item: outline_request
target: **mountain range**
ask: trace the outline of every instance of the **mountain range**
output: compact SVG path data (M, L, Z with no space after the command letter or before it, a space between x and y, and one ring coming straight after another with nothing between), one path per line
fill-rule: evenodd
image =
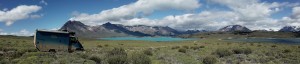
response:
M207 32L209 31L201 30L195 30L179 31L174 29L167 26L153 26L139 25L127 26L119 24L113 24L109 22L106 23L101 25L95 26L89 26L84 24L79 21L72 21L70 20L66 22L59 30L67 30L73 32L75 32L77 36L90 38L94 38L111 37L115 37L132 36L136 36L140 37L147 36L174 36L184 34L190 34L202 32ZM226 26L218 30L220 32L231 32L238 31L247 32L251 32L251 30L244 26L238 25L228 25L230 26ZM292 26L286 26L279 30L281 32L295 32L300 31L300 27Z
M283 28L278 31L280 32L299 32L300 30L300 26L287 26L283 27Z
M106 23L101 25L95 26L89 26L84 24L79 21L68 21L58 30L67 30L73 32L75 32L77 36L92 38L110 37L114 37L131 36L141 36L139 37L146 36L175 36L182 33L183 32L180 32L167 26L166 27L160 26L150 26L140 25L130 26L126 26L119 24L112 24L109 22Z

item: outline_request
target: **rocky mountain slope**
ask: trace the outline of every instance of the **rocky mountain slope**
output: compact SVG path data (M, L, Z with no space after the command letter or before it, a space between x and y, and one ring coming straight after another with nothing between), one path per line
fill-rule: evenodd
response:
M113 24L108 23L98 26L88 26L78 21L69 21L65 23L59 30L67 30L73 32L75 32L77 36L84 37L93 38L108 37L112 37L129 36L149 36L147 35L142 33L130 31L126 30L126 29Z
M102 25L94 26L89 26L84 24L79 21L69 21L65 23L59 30L67 30L73 32L75 32L77 36L83 37L94 38L109 37L113 37L130 36L164 36L174 36L180 34L178 31L169 27L155 26L135 25L137 26L126 26L119 24L112 24L109 22L106 23Z
M286 26L282 28L278 31L281 32L299 32L300 30L300 26Z

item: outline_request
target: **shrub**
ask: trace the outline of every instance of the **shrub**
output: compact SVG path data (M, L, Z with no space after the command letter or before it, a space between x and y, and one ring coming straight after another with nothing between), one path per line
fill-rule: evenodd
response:
M152 56L153 54L151 49L146 49L148 50L144 50L143 53L147 55Z
M81 58L88 59L89 56L87 54L81 53L77 53Z
M204 48L206 46L200 46L200 48Z
M238 48L231 50L236 54L251 54L252 52L253 51L249 48Z
M196 50L201 49L199 48L204 48L204 46L194 46L190 47L191 49Z
M290 49L287 49L283 50L283 53L290 53L292 51Z
M220 57L222 57L229 56L233 54L233 52L228 50L229 49L218 49L215 51L215 55L216 54Z
M109 56L107 62L110 64L128 64L127 57L128 56L122 55L116 55L112 56Z
M200 47L196 46L191 46L193 47L189 47L194 50L200 49Z
M115 48L107 53L110 55L127 55L127 54L123 48Z
M251 54L252 53L252 49L248 48L244 48L244 54Z
M257 46L257 47L261 47L263 45L260 44L258 45Z
M254 46L254 43L250 43L251 46Z
M227 43L227 45L231 45L233 43Z
M128 64L127 58L127 54L123 48L114 48L113 50L109 51L107 57L108 55L108 60L106 61L110 64Z
M177 49L181 47L179 46L175 46L171 47L171 49Z
M110 45L106 44L103 46L107 47Z
M180 48L179 50L178 48L178 52L186 53L187 49L185 48Z
M95 61L97 63L101 63L102 60L100 60L102 59L96 56L92 56L88 59Z
M134 52L136 53L132 53L130 59L129 57L130 63L131 64L151 64L151 60L146 54L140 53Z
M269 51L264 54L267 56L277 56L278 54L278 53L273 51Z
M297 47L300 48L300 46Z
M194 45L199 45L196 43L194 43Z
M189 46L183 46L183 48L188 49L189 49Z
M274 48L278 46L275 45L270 46Z
M97 45L98 48L102 48L103 46L99 44L100 45Z
M233 49L232 51L236 54L242 54L243 53L243 49L239 48L237 49Z
M208 56L204 58L202 62L205 64L215 64L217 62L217 58L213 56Z
M12 58L12 59L21 57L25 52L26 54L26 51L10 51L8 52L4 55Z

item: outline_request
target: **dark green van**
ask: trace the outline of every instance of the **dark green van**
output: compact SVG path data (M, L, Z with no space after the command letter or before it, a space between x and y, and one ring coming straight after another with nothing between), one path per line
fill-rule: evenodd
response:
M69 52L77 50L84 50L82 45L81 44L75 36L75 33L74 32L62 31L54 31L40 30L36 30L36 32L34 36L34 44L36 48L40 51L48 51L52 52L61 51L69 51Z

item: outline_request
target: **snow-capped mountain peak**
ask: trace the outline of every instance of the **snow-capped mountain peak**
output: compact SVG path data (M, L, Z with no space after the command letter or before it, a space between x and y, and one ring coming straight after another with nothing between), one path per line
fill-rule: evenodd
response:
M246 27L239 25L231 25L224 27L218 30L222 32L227 32L240 31L242 31L247 32L252 31Z

